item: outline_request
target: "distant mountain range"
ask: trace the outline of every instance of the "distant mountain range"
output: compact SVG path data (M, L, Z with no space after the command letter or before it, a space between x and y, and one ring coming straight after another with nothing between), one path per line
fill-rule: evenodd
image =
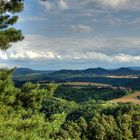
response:
M130 87L136 89L140 89L140 71L138 67L134 67L132 68L125 68L111 69L95 68L91 68L83 70L60 70L56 71L46 70L34 70L27 68L17 68L13 74L13 78L15 82L16 86L20 86L26 82L30 82L28 81L35 82L39 82L46 83L51 82L53 81L58 83L67 82L94 82L98 83L109 84L115 86L123 86ZM136 76L139 78L132 78L131 76ZM110 77L113 76L113 78ZM127 78L124 77L126 76ZM116 75L116 79L115 77Z
M129 68L122 68L110 70L111 69L105 69L98 67L100 68L91 68L83 70L62 70L54 72L49 75L53 75L58 76L60 75L62 76L63 75L75 75L88 76L103 75L114 75L119 76L134 75L138 75L140 74L140 70L136 70Z
M140 67L127 67L133 70L140 70Z
M75 81L80 82L95 82L115 85L119 85L119 86L123 84L124 85L128 83L134 83L133 81L136 79L132 79L132 77L123 78L123 76L128 76L128 75L140 77L140 70L132 68L128 68L110 69L104 69L99 67L97 68L91 68L83 70L64 70L52 71L34 70L26 68L17 68L13 74L13 78L16 83L29 82L27 81L36 82L53 82L51 81L60 82L66 82L71 81L71 82ZM111 78L111 76L121 76L118 78Z
M44 70L34 70L27 68L17 68L13 74L14 75L16 76L21 75L33 74L38 73L46 73L47 74L51 72L55 72L54 71L50 71L46 70L42 71Z
M80 77L87 76L91 77L95 76L112 75L119 76L134 75L138 75L138 76L140 75L140 71L139 68L134 67L132 68L126 68L110 69L106 69L98 67L99 68L91 68L83 70L60 70L56 71L52 70L54 71L48 70L34 70L27 68L17 68L14 73L13 72L14 77L20 76L33 75L42 75L40 74L46 75L50 77L54 76L56 77L60 77L61 75L61 78L66 77L71 77L76 76Z

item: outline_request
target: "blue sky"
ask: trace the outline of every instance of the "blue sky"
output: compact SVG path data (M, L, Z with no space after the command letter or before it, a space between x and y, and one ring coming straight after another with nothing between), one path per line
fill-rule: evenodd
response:
M19 21L16 25L17 28L22 29L25 36L25 40L12 45L14 46L5 52L0 51L0 67L11 67L15 66L20 67L26 67L36 69L82 69L92 67L98 67L111 68L133 66L140 66L140 1L138 0L71 0L46 0L44 3L39 0L25 0L25 10L20 15Z

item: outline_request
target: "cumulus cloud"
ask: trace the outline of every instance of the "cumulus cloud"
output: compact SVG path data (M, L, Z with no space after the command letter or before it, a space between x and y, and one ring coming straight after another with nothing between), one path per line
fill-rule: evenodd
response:
M53 61L56 65L60 63L67 64L71 65L71 63L85 63L90 65L91 63L94 64L98 64L102 63L102 65L107 64L113 65L115 64L119 65L123 64L128 65L139 65L140 63L140 54L139 56L140 48L140 42L139 38L85 38L82 39L78 38L48 38L43 36L37 35L27 35L24 41L15 44L14 47L5 52L1 51L0 52L0 60L3 60L7 62L9 61L20 62L18 61L25 62L29 61L31 62L36 60L36 63L40 64L40 63L44 62L44 67L46 62L48 63ZM69 61L69 63L66 62Z
M79 24L77 25L72 25L71 30L75 32L90 32L92 30L90 26Z
M124 10L129 10L133 11L140 10L140 1L138 0L132 0L134 1L130 0L85 0L87 1L82 0L82 2L81 2L83 6L85 6L87 8L91 8L95 9L93 8L98 8L106 10L119 10L117 11Z
M138 0L52 0L54 1L50 0L41 0L45 2L41 2L41 4L45 5L48 10L49 8L49 10L54 8L58 8L59 6L59 9L77 8L81 7L80 8L92 9L96 9L97 8L109 10L109 9L116 10L132 10L137 11L135 10L140 10L140 1Z
M41 3L41 5L46 6L44 7L48 10L65 10L69 9L69 7L66 1L67 0L52 0L54 1L50 0L43 0L39 3Z
M39 2L41 5L35 8L39 11L37 11L40 16L36 17L36 12L30 11L25 11L25 15L19 21L29 21L28 25L17 24L17 26L22 28L24 33L39 34L43 35L25 35L26 39L21 42L14 44L14 46L5 52L0 51L0 61L9 63L7 62L15 63L19 62L23 65L29 64L42 64L43 66L50 63L50 66L54 65L54 67L59 64L67 66L73 64L77 65L94 64L102 64L101 66L106 64L111 66L115 65L131 65L140 64L140 41L139 37L140 33L136 28L139 27L140 21L139 15L140 11L140 0L39 0L29 4L33 5ZM32 25L32 21L43 21L46 20L46 22L38 22ZM42 9L46 9L43 11Z
M4 63L0 63L0 69L3 68L13 68L15 66L11 65L11 66L8 64Z
M59 8L63 10L64 10L68 9L68 5L65 0L60 0L58 3Z
M37 51L28 50L27 52L26 50L21 52L15 51L10 51L4 52L0 51L0 59L7 60L13 59L14 60L29 60L44 59L60 59L62 58L58 55L52 52L40 52L36 50Z
M62 16L64 22L65 21L72 21L74 22L78 20L78 18L81 22L83 18L83 20L88 20L91 24L92 20L94 23L98 23L97 22L115 26L118 25L132 25L139 24L139 13L134 15L133 13L136 12L140 12L140 1L138 0L42 0L40 3L51 13L55 13L55 17L56 15L60 18L57 19L60 20ZM72 30L76 30L75 28L77 21L76 23L72 23L74 29ZM63 12L63 10L68 10L68 12ZM81 25L84 23L80 22ZM116 14L117 13L119 13L119 14L120 15ZM124 12L127 11L127 13ZM123 12L121 13L118 12Z
M116 9L120 9L123 8L121 9L126 8L126 5L131 1L127 0L96 0L99 6L103 7L101 8L107 8Z

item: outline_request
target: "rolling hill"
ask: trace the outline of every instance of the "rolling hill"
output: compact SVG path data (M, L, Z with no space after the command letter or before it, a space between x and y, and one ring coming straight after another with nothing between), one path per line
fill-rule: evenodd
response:
M109 69L105 69L98 67L100 68L91 68L83 70L63 70L57 71L53 73L49 74L51 75L49 76L54 75L57 77L62 76L70 77L68 76L83 76L81 77L88 76L98 76L96 75L100 76L111 75L119 76L134 75L140 75L140 70L133 70L129 68L125 68L113 69L114 70Z
M13 78L16 83L23 82L31 81L32 82L53 82L51 81L60 82L92 82L108 84L116 86L123 86L130 85L128 86L134 85L130 83L132 83L138 80L139 82L140 70L135 70L128 68L111 69L95 68L91 68L83 70L68 70L50 71L46 71L34 70L26 68L17 68L13 75ZM137 78L133 78L133 76L139 77ZM109 76L114 76L112 77L107 77ZM138 88L140 87L138 83Z
M43 70L45 71L41 70L34 70L27 68L18 68L14 71L13 75L16 76L21 75L21 76L29 74L36 74L34 73L39 74L44 73L42 74L46 73L44 74L48 74L55 71L49 71L45 70L47 71Z

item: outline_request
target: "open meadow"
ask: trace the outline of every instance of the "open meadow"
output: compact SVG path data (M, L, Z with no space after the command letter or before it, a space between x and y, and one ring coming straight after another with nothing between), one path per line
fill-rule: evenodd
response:
M139 99L140 95L140 91L138 91L132 94L130 94L120 98L117 98L110 101L113 103L119 103L117 102L125 103L130 102L136 104L140 104L140 97Z

